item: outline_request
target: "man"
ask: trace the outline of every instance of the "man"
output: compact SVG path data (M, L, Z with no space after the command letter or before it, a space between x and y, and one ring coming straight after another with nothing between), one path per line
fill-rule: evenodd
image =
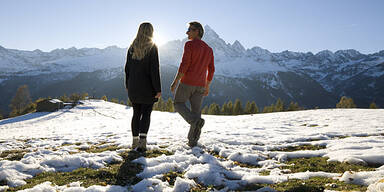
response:
M196 146L201 134L201 129L204 125L205 121L201 117L201 106L203 97L208 95L211 81L212 81L215 69L214 64L214 58L212 49L205 42L201 40L204 34L204 30L201 24L197 22L190 22L187 33L189 41L185 42L183 57L177 74L171 86L171 91L174 93L177 86L177 89L174 98L174 105L175 109L190 125L190 129L188 135L188 145L192 147ZM186 105L187 100L190 102L191 108L189 109Z

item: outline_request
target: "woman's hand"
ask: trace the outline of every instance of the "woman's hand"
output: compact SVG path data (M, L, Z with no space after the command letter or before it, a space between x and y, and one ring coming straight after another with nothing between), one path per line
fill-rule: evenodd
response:
M161 96L161 92L158 92L155 97L156 98L160 98Z

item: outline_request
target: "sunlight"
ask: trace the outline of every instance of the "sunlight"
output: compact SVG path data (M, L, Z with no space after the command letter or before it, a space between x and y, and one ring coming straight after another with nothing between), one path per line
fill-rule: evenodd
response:
M158 34L160 33L154 33L153 35L153 39L152 39L154 43L158 46L159 46L165 43L165 39L160 35Z

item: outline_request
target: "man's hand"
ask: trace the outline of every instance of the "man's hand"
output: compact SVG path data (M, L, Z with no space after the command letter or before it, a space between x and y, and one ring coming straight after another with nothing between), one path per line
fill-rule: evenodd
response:
M156 98L160 98L161 96L161 92L157 92L156 96L154 97Z
M210 88L210 82L207 82L205 86L205 89L204 96L208 96Z
M203 95L206 96L208 96L209 92L209 88L210 89L208 85L206 88L205 86L205 91Z
M172 93L175 94L175 91L177 86L177 82L176 81L172 81L174 82L172 83L170 88Z

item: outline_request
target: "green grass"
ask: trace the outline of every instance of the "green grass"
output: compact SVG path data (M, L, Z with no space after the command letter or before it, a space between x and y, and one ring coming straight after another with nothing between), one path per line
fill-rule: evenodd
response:
M25 154L25 153L29 152L29 150L23 149L15 149L13 150L8 150L2 151L1 155L0 153L0 158L7 160L14 161L18 161L22 159Z
M88 153L100 153L106 151L115 151L119 149L121 149L121 147L119 147L116 145L111 145L103 147L99 147L102 145L92 145L88 148L83 149L81 148L77 148L78 150L87 152Z
M289 152L305 150L319 150L327 148L325 147L327 146L319 145L314 145L306 144L304 145L292 146L277 148L270 150L273 151L280 151Z
M175 182L177 177L181 177L182 178L184 177L184 173L181 172L171 171L170 172L163 174L163 176L161 180L163 181L167 181L169 184L173 186Z
M259 171L259 175L263 176L267 176L270 175L270 170L265 170L260 172Z
M313 172L320 171L328 172L333 173L343 173L346 171L373 171L376 169L372 167L351 164L347 163L335 162L327 162L328 158L322 157L312 157L310 158L297 158L288 160L288 161L284 163L289 165L281 167L283 169L290 169L292 173L304 172L309 171Z
M366 191L368 187L352 184L348 184L331 178L319 177L313 177L307 180L291 179L285 182L274 184L249 184L239 189L234 191L251 191L259 189L263 187L269 187L282 192L323 192L325 189L339 191ZM333 184L335 185L328 185Z
M93 185L121 185L123 186L129 184L133 185L139 182L142 179L135 176L142 171L142 166L138 164L131 161L142 156L149 158L157 157L163 154L168 155L174 154L172 152L165 150L150 150L144 153L140 153L135 151L126 151L120 154L124 158L123 162L108 165L106 168L97 169L85 168L80 168L75 170L71 172L45 172L41 173L30 179L26 180L27 184L16 188L10 188L6 191L16 191L29 188L44 182L49 181L57 185L65 185L74 182L78 181L82 182L82 186L87 187ZM0 183L4 183L6 186L5 181L0 181Z

